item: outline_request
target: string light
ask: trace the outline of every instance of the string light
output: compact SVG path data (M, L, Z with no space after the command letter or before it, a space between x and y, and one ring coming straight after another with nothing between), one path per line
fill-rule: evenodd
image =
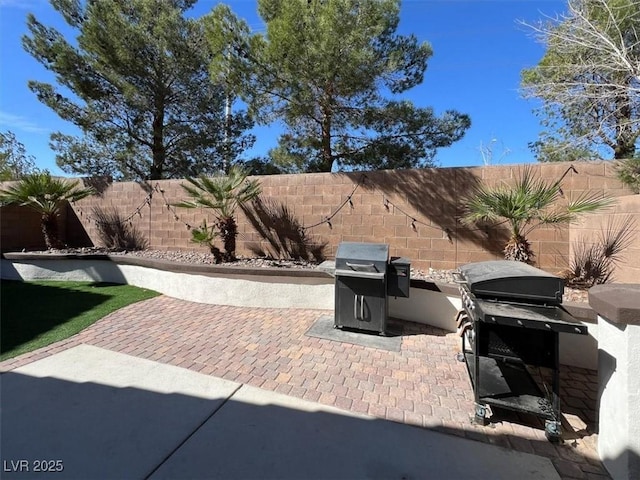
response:
M311 225L302 227L302 231L313 228L326 223L332 229L332 225L330 221L332 219L349 203L353 208L352 198L354 194L359 187L364 184L366 177L363 173L358 181L350 193L337 209L328 216L321 221Z
M162 201L168 212L172 213L174 221L183 223L187 230L192 230L193 226L186 222L182 221L180 216L173 205L167 200L164 190L157 183L137 208L128 216L123 221L133 226L132 220L137 214L140 218L144 218L142 211L145 206L152 207L153 197L154 191L161 195ZM329 215L325 217L320 221L312 225L300 227L302 231L308 230L319 226L325 224L331 229L334 229L331 220L348 204L351 210L356 209L353 200L353 196L359 187L366 184L367 177L363 174L354 186L352 191L346 196L344 201ZM420 220L406 212L400 207L392 202L390 199L383 195L383 206L387 212L391 212L391 207L393 207L393 213L398 212L406 216L410 223L410 227L414 232L418 232L418 225L432 226L431 224ZM90 215L85 216L83 210L77 206L75 207L79 212L80 216L85 218L89 222L94 221L97 226L101 223ZM452 230L448 227L442 227L443 237L452 242ZM571 165L560 179L567 175L569 171L577 172ZM476 230L481 230L488 236L488 228L485 226ZM561 194L564 192L560 189Z

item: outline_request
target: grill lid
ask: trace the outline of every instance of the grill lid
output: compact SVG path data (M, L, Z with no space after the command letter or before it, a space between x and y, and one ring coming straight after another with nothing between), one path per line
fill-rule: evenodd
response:
M336 269L342 269L355 271L372 272L386 272L389 255L389 244L349 242L341 242L338 247L336 254Z
M561 304L564 290L564 281L558 277L521 262L502 260L471 263L460 267L459 269L470 291L479 298L497 298L515 301L529 301L541 303Z

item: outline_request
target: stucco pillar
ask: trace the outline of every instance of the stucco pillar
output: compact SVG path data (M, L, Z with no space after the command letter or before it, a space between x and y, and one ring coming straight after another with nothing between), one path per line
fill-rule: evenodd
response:
M598 449L601 460L614 479L640 479L640 284L612 284L595 286L589 290L589 304L598 313L598 361L599 395L598 409L599 419Z

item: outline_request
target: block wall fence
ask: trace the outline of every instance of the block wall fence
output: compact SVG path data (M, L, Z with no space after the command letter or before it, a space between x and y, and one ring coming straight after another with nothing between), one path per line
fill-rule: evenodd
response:
M459 222L465 198L477 184L513 184L523 165L421 169L363 172L256 176L262 186L262 203L281 220L268 215L272 242L266 241L243 211L238 211L239 232L237 250L238 255L251 256L263 251L277 257L279 249L272 247L297 230L291 228L292 222L303 228L308 251L324 246L324 257L333 259L339 242L344 241L389 243L391 255L408 257L416 268L452 269L469 262L502 258L502 249L509 235L505 229L468 228ZM147 241L150 249L208 251L192 242L188 226L198 226L205 217L210 225L214 218L207 210L176 208L172 205L187 198L181 186L185 180L162 180L141 184L130 182L106 183L98 194L68 206L61 224L62 237L70 245L100 245L93 208L115 209L134 226ZM534 173L544 179L555 180L566 174L562 182L564 199L573 198L587 190L616 197L634 197L616 178L610 162L574 163L577 173L568 170L572 163L531 164ZM538 229L530 236L538 267L557 273L567 267L572 239L596 226L607 214L595 218L579 232L568 225ZM0 210L2 237L0 247L5 251L37 248L41 243L37 216L23 208L7 206ZM638 216L638 202L625 201L623 209L630 209ZM640 255L635 254L626 259L638 272Z

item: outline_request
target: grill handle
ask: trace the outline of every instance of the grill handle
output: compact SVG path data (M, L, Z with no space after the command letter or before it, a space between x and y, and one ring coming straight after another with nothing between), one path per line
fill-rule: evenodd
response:
M345 277L362 278L375 279L384 281L385 277L385 272L375 272L359 271L343 269L336 269L334 273L336 277Z
M345 265L357 271L377 271L375 264L371 263L365 264L360 264L348 262L345 262Z
M354 311L353 315L356 320L359 320L358 315L358 302L359 296L360 295L356 294L354 300Z
M360 295L360 316L359 320L363 322L365 318L364 313L364 295Z

